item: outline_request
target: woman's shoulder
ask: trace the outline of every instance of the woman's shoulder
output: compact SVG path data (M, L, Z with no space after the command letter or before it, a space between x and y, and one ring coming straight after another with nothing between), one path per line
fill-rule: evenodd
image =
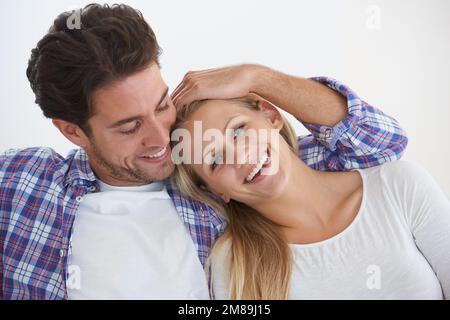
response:
M407 184L409 185L422 182L425 180L429 180L430 176L426 170L418 164L408 161L400 160L382 164L382 165L366 169L359 170L364 178L369 181L377 181L381 183L385 183L390 186L397 185L402 185Z
M225 266L230 257L229 256L231 248L232 241L231 237L227 236L227 234L225 234L218 240L211 251L210 256L209 255L210 262L213 267L213 268L218 266L221 267Z
M411 201L419 201L419 199L424 199L432 192L440 191L440 188L432 176L421 166L413 162L401 160L388 163L372 168L360 170L366 189L369 190L371 195L378 195L380 196L408 207L411 205Z
M232 240L228 233L226 231L216 242L213 246L211 250L209 255L207 264L211 267L213 273L218 272L222 273L228 270L230 259L230 254L231 250Z
M223 300L228 298L229 285L230 277L230 261L231 239L228 237L222 235L223 239L219 239L213 248L209 257L209 262L211 269L209 270L211 278L212 290L214 294L215 299Z

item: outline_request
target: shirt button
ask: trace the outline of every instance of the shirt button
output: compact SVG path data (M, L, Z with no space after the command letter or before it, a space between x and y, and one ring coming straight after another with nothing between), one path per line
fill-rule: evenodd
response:
M77 196L76 199L77 202L81 202L82 201L82 197L81 196Z
M94 186L92 186L87 189L91 192L92 192L96 190L96 187Z
M63 249L62 249L58 252L60 253L60 257L63 258L65 253Z

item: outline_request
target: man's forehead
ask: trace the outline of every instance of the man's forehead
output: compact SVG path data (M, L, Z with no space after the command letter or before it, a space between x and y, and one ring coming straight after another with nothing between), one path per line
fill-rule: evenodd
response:
M162 101L168 93L168 88L162 80L157 82L153 81L148 81L144 78L142 78L142 82L124 80L122 83L118 83L112 86L100 89L95 92L93 96L93 105L95 114L101 114L108 118L116 116L116 114L125 114L137 112L144 112L157 107Z

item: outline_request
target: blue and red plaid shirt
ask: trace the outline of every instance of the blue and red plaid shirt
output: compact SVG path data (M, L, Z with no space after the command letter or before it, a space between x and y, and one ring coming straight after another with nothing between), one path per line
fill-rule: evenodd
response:
M71 232L79 203L84 195L98 191L98 182L90 167L86 153L82 149L74 150L65 158L48 148L31 148L22 150L9 150L0 155L0 297L4 299L67 299L66 283ZM333 79L320 77L312 79L326 85L347 97L348 107L348 116L333 127L308 124L304 124L312 133L298 139L300 159L316 170L347 170L374 166L400 158L407 144L407 137L396 121L382 112L363 101L347 87ZM204 266L210 250L215 241L224 231L226 223L222 216L204 204L187 199L177 192L175 187L167 180L167 188L176 209L191 235L197 249L200 261Z

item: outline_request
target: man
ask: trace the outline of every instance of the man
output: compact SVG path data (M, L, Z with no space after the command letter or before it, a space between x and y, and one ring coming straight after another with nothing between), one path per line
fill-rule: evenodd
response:
M89 5L82 10L80 29L69 28L67 21L72 13L61 14L33 51L26 71L38 105L64 136L79 147L64 158L49 148L34 148L6 151L0 157L0 280L0 296L5 299L76 299L91 298L208 299L208 289L203 268L211 246L225 228L225 219L205 205L182 197L168 179L174 168L170 155L170 129L175 120L176 108L198 99L239 97L254 92L290 112L295 109L299 117L312 134L298 140L303 160L313 167L323 170L346 170L377 165L400 158L407 144L407 138L395 120L361 100L345 86L329 78L302 79L289 76L262 66L248 65L188 73L171 97L160 73L158 59L160 50L155 35L139 12L128 6Z

